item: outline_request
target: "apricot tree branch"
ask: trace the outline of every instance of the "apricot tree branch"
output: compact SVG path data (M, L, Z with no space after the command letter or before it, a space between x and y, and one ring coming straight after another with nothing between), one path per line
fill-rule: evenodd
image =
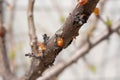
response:
M58 64L49 70L43 77L39 78L41 80L48 80L52 78L54 76L58 76L61 72L65 71L63 70L65 69L71 65L76 62L81 58L85 56L87 54L88 54L89 51L95 47L100 43L108 38L114 33L116 32L117 34L117 32L120 28L120 24L119 22L116 26L115 25L113 30L112 28L110 33L106 31L104 31L104 34L101 34L103 35L96 39L92 39L95 40L91 42L91 46L89 48L89 44L86 43L84 46L83 45L81 49L80 49L68 59L64 62L62 62Z
M49 68L49 66L53 65L53 63L56 57L62 49L63 49L70 45L70 44L75 37L79 35L78 32L80 28L81 28L84 23L86 23L89 17L93 11L97 4L99 0L88 0L88 2L84 5L82 5L78 4L73 11L66 20L66 21L62 27L56 32L54 36L52 36L46 45L46 50L44 52L44 56L42 56L42 60L40 59L34 58L33 56L33 60L30 68L28 73L27 74L24 78L23 80L34 80L38 78L40 76L41 76L44 71L48 68ZM29 27L31 39L34 39L35 41L33 42L36 42L36 37L35 34L33 26L34 26L33 21L32 14L33 10L33 6L34 0L29 0L29 6L28 10L29 14L28 12L29 18L28 17L29 21ZM56 41L58 37L61 37L63 40L63 44L64 42L63 46L58 46L56 42ZM35 46L33 49L34 52L34 48L35 48L35 49L37 53L36 47L38 46ZM34 33L31 33L32 32Z

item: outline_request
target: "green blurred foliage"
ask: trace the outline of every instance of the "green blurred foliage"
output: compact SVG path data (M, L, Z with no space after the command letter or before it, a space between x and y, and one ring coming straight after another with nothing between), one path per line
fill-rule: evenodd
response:
M108 17L106 23L106 24L108 27L112 26L112 19L111 21Z
M9 56L11 60L14 60L16 55L16 52L13 48L10 52Z
M10 59L13 60L15 59L16 55L17 52L22 50L23 48L23 43L21 42L19 43L15 46L12 46L12 47L9 54Z
M65 17L64 16L60 16L60 22L63 23L65 22Z
M87 64L88 69L93 73L96 73L96 67L95 66L91 64Z

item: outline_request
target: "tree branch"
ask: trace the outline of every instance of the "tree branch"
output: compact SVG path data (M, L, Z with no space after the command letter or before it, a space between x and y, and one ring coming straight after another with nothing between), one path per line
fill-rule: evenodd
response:
M0 74L3 78L5 80L9 80L7 79L11 80L13 75L10 69L9 60L8 59L6 47L5 37L6 31L3 25L3 0L0 0Z
M103 35L96 39L92 39L95 41L92 41L92 43L90 47L89 48L89 44L86 43L83 47L82 45L82 48L77 51L77 52L64 62L62 62L58 64L49 70L43 77L39 78L41 80L48 80L52 78L54 76L58 76L61 72L65 71L63 70L65 69L77 61L81 58L85 56L87 53L88 55L88 52L100 43L105 40L109 38L113 33L117 32L120 28L120 23L119 23L115 26L114 27L116 28L112 29L110 33L106 31L104 31L104 34L101 34Z
M33 57L33 59L30 70L29 71L25 77L24 76L24 80L34 80L38 78L38 77L42 75L42 74L49 66L53 65L53 63L56 57L62 49L63 49L70 45L70 44L75 37L79 35L78 32L81 27L88 19L90 15L93 11L99 0L88 0L88 2L84 5L82 5L78 4L73 11L66 20L66 21L62 27L58 30L52 38L50 38L50 39L46 45L46 50L44 52L44 56L42 57L42 61L41 59L37 59ZM36 42L35 29L33 28L34 24L32 23L33 21L32 14L33 10L33 6L34 0L29 0L29 7L28 11L29 19L28 17L29 21L29 27L31 39L33 39L35 43ZM64 42L63 46L60 46L56 45L56 41L58 37L64 38L63 39L63 44ZM37 46L36 46L33 48L33 52L37 52ZM36 51L34 51L34 48L35 48Z
M30 43L31 47L33 53L37 53L37 39L35 27L34 20L33 12L34 10L34 4L35 0L29 0L28 7L28 19L29 33L30 41L31 45Z
M29 0L29 3L28 3L28 26L29 26L29 37L30 37L30 45L31 45L32 53L36 54L38 50L38 46L37 45L38 42L37 42L36 30L35 31L34 16L33 16L33 11L34 11L34 3L35 3L35 0ZM31 77L27 75L32 75L33 72L32 72L32 70L29 70L27 74L25 74L25 76L22 78L23 80L32 80L32 79L27 79ZM36 62L36 59L34 57L32 61L31 66L30 68L33 68L34 62ZM34 75L35 76L35 75ZM34 79L33 80L34 80Z

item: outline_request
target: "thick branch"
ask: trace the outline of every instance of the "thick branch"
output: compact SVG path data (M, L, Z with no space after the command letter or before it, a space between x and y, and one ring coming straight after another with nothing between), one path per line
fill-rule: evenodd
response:
M66 20L66 22L64 24L55 34L49 41L46 46L46 48L44 56L43 55L42 60L33 58L33 60L31 66L31 67L28 73L25 77L24 79L27 80L34 80L40 76L41 76L44 71L51 65L53 65L53 63L56 57L62 49L67 47L68 46L69 46L73 39L74 38L77 36L78 36L78 32L81 27L88 19L90 15L93 11L93 10L97 4L99 0L88 0L87 4L83 5L79 5L79 3L76 7ZM62 37L64 41L64 45L61 47L57 46L56 44L56 40L57 36L61 36ZM29 11L29 15L30 19L31 19L32 12L30 12ZM28 0L32 3L35 1L33 0ZM30 20L29 23L29 24L33 25ZM31 5L29 2L29 7L32 7L31 6ZM33 9L29 8L30 10L31 11L33 11L32 10ZM37 38L33 36L32 38ZM29 26L30 28L30 25Z
M108 33L109 32L105 31L104 34L101 34L103 35L96 39L92 39L95 41L92 41L91 47L88 46L90 45L86 43L84 46L73 55L68 59L64 62L60 63L52 68L51 70L46 73L47 74L42 77L38 79L43 80L48 80L52 78L54 76L58 76L61 72L65 71L63 70L65 69L77 61L81 58L85 56L88 52L100 43L105 40L109 38L113 33L117 32L120 28L120 23L116 26L115 27L115 28L110 31L112 32Z

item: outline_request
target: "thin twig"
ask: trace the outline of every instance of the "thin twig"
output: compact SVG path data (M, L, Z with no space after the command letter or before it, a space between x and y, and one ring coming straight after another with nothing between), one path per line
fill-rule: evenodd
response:
M101 0L100 2L100 6L99 10L100 8L99 12L100 11L99 15L100 15L104 12L105 8L105 4L106 4L108 0ZM96 27L100 19L96 17L94 21L94 24Z
M28 5L28 22L29 30L28 28L29 32L30 43L32 51L31 53L35 54L33 55L37 54L38 49L37 42L38 44L36 33L35 25L34 20L34 15L33 17L34 13L33 15L34 10L34 6L35 0L29 0ZM35 59L35 57L33 57L30 69L25 75L23 79L24 80L35 80L33 79L27 79L30 78L28 75L32 75L32 74L32 70L31 70L38 59ZM35 75L33 75L33 76L37 76Z
M89 27L87 33L86 33L86 38L88 39L86 40L88 42L90 41L91 37L93 37L93 32L96 30L98 24L98 25L100 20L101 20L100 18L101 18L101 14L104 12L105 9L105 5L107 3L108 0L102 0L99 2L99 10L100 12L99 12L99 17L95 16L95 18L91 20L93 21L93 25ZM84 62L87 62L88 64L87 59L85 60L86 57L83 57L84 59L83 58ZM105 24L105 21L103 22L103 20L102 21L103 23ZM100 18L99 17L100 17Z
M92 18L93 24L93 25L89 27L89 28L86 35L87 35L88 39L92 37L93 32L95 31L100 20L106 25L106 22L102 19L100 15L102 14L105 8L105 5L108 0L102 0L98 3L100 4L99 9L100 12L98 17L97 15L93 20Z
M34 20L33 12L34 10L34 6L35 0L29 0L28 7L28 21L29 31L30 43L32 51L32 53L36 53L37 51L37 39L35 27Z

